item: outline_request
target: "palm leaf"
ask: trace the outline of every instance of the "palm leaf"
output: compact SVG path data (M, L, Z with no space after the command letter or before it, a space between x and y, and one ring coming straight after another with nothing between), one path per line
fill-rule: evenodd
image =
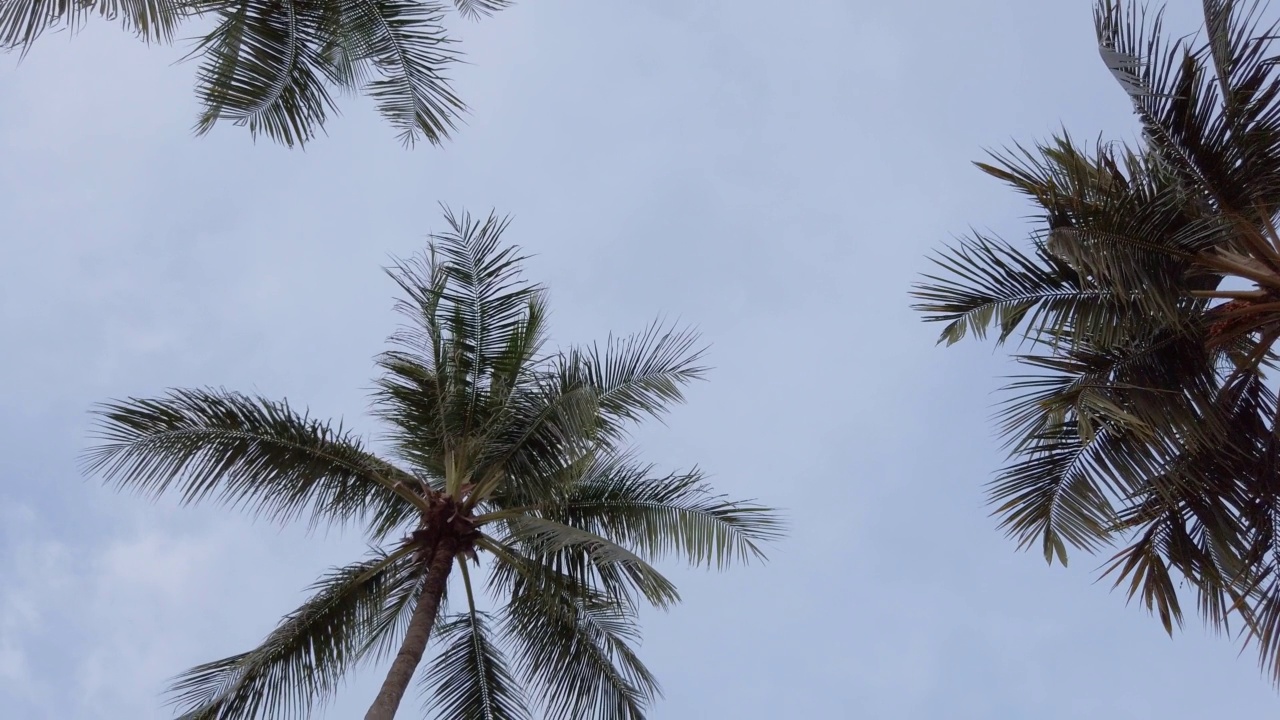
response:
M170 42L177 26L192 11L192 3L180 0L5 0L0 5L0 49L19 49L23 56L44 32L60 25L75 31L82 27L90 15L95 14L109 21L118 21L128 31L147 41Z
M389 555L380 553L365 561L332 571L313 586L315 593L305 604L287 616L259 647L254 650L193 668L177 678L171 688L172 703L180 708L182 720L249 720L256 717L309 718L346 674L378 640L379 620L389 599L418 580L407 548Z
M949 276L925 274L926 282L917 284L911 294L920 301L912 308L925 314L926 321L947 323L937 342L952 345L970 334L982 339L989 328L999 329L998 342L1002 343L1023 326L1026 338L1060 334L1064 328L1124 328L1133 310L1126 301L1105 289L1083 285L1073 271L1060 264L1056 267L1042 252L1038 258L1030 257L1002 241L979 236L951 248L932 261Z
M294 0L236 0L217 4L217 26L202 39L190 56L204 56L197 74L197 95L204 108L195 127L198 134L208 133L222 118L247 127L253 137L262 134L287 146L302 145L311 140L336 108L327 86L342 79L340 71L324 53L324 44L318 40L323 35L326 3L305 3Z
M446 68L457 60L457 54L443 28L444 5L431 0L340 0L351 9L343 14L351 22L340 31L352 36L352 44L364 50L361 57L371 62L379 77L367 85L367 91L384 117L398 130L403 144L411 145L422 137L432 144L439 144L448 138L465 106L454 93L445 74Z
M433 634L441 648L423 679L423 690L428 699L427 711L440 720L521 720L531 717L528 711L530 704L521 685L510 669L499 643L494 639L489 617L481 612L466 612L444 620Z
M523 555L569 574L586 587L601 587L614 597L630 597L632 592L637 592L656 607L667 608L679 600L675 587L660 573L634 552L595 533L536 516L524 515L503 520L508 535L497 540L517 546Z
M159 399L134 399L101 405L97 411L99 444L85 455L87 469L122 487L153 496L175 491L185 504L209 499L246 508L257 515L284 522L309 514L312 524L325 520L344 522L363 518L385 530L411 518L421 500L412 489L417 480L366 452L358 437L346 430L298 413L286 404L219 390L174 390Z
M472 20L477 20L493 14L514 4L512 0L454 0L454 4L460 14Z
M638 641L635 615L621 602L573 590L551 595L532 589L514 596L506 607L505 627L512 640L517 661L527 681L542 691L537 694L549 720L644 720L646 706L661 693L656 680L635 654L630 644ZM567 589L572 581L564 579Z
M740 562L764 558L760 543L779 539L782 524L770 510L753 504L729 500L713 493L699 471L655 477L652 467L636 464L631 456L612 454L594 457L568 489L562 504L540 509L547 517L571 526L584 529L629 547L651 559L677 555L696 565L714 565L723 568L735 559Z
M699 336L694 331L665 328L656 322L640 333L616 338L611 336L603 347L596 345L571 349L558 357L556 371L564 394L590 392L598 405L601 418L600 432L610 439L619 439L624 425L650 417L659 419L671 405L684 402L682 387L704 375L707 369L698 364L705 351L695 348Z

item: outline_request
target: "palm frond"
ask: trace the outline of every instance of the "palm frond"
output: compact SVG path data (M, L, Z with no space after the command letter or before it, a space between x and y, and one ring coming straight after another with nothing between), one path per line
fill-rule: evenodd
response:
M99 443L85 454L86 470L100 474L117 486L155 497L173 491L185 504L210 499L283 523L308 514L313 525L323 520L342 522L364 519L386 530L413 516L421 500L412 488L417 480L365 451L359 438L340 425L336 427L293 410L288 404L226 391L196 389L171 391L157 399L133 399L101 405L97 410Z
M593 395L601 416L600 431L610 438L618 438L625 425L650 417L659 419L670 406L683 401L683 386L703 377L707 369L698 364L706 351L696 348L698 335L695 331L667 328L656 322L643 332L624 337L610 337L603 347L596 345L571 349L557 358L557 373L565 393L588 391Z
M449 231L432 235L433 248L440 258L440 266L448 281L440 289L450 337L459 345L455 352L466 354L476 373L488 373L509 347L513 336L525 329L530 302L541 298L543 288L525 281L522 276L521 265L526 258L518 246L502 244L502 237L511 220L491 212L482 222L465 212L458 216L446 208L445 217L450 227Z
M454 0L454 4L460 14L469 19L476 20L489 16L514 4L514 0Z
M679 597L674 585L641 557L617 543L589 531L544 518L528 515L522 515L501 521L508 534L496 540L516 546L524 556L568 574L585 587L600 587L614 597L630 597L637 592L656 607L666 608L679 601Z
M643 720L647 705L661 693L656 679L640 660L631 646L638 641L635 616L627 605L616 600L573 589L571 580L562 577L564 592L552 595L533 588L514 596L506 607L505 627L515 649L515 657L526 680L541 691L537 695L549 720Z
M594 457L568 486L562 504L537 509L550 519L600 535L655 560L674 555L696 565L715 565L722 568L735 561L744 562L765 557L759 544L779 539L782 526L774 511L748 502L732 501L713 492L699 471L655 476L652 466L639 465L631 456L610 454Z
M260 646L248 652L192 668L174 681L170 692L183 720L249 720L260 717L309 718L377 639L378 621L389 599L417 580L412 559L407 549L389 555L380 553L365 561L332 571L313 586L314 596L287 616Z
M1067 544L1092 552L1109 543L1119 527L1116 504L1125 505L1189 448L1222 448L1237 427L1214 408L1220 399L1220 387L1213 356L1205 351L1203 339L1168 334L1116 347L1091 347L1084 342L1054 355L1023 356L1018 359L1041 373L1019 377L1005 389L1013 392L1000 412L1001 428L1014 460L991 485L990 496L1004 527L1023 547L1041 539L1047 560L1066 562Z
M339 0L351 8L342 14L350 22L340 30L352 38L351 45L362 50L361 58L370 62L379 77L367 85L367 91L384 117L400 131L400 138L405 145L411 145L422 138L435 145L443 142L454 129L465 106L452 90L445 72L459 57L443 27L444 5L434 0Z
M475 459L479 482L473 497L488 500L499 494L507 507L558 501L568 477L566 471L591 453L598 444L601 415L596 393L587 387L566 388L558 377L539 370L512 391L504 392L491 409L487 426L483 430L483 450Z
M451 617L437 627L434 636L441 649L423 677L423 688L427 701L426 710L440 720L521 720L532 717L528 711L530 704L523 687L510 668L500 643L495 640L489 616L480 612L466 612Z
M252 136L263 135L286 146L303 145L314 138L336 106L327 87L343 78L324 52L324 45L316 39L323 35L326 4L273 0L236 0L217 6L217 26L202 39L190 56L203 56L197 75L197 95L203 107L195 128L198 135L210 132L219 120L227 119L238 125L247 126Z
M170 42L178 25L191 11L191 4L180 0L3 0L0 4L0 49L7 50L18 49L23 56L45 31L62 26L75 33L94 13L109 21L118 21L128 31L149 42Z
M509 395L531 382L530 372L544 338L545 302L541 288L521 280L519 249L498 244L508 221L491 214L482 222L445 211L452 232L434 235L427 255L399 264L390 273L405 295L396 307L409 321L390 338L395 349L379 360L385 374L380 382L379 399L384 410L380 413L397 426L401 447L411 452L428 439L435 446L456 445L462 437L483 434L487 426L504 422L491 416L501 413Z
M1132 303L1107 289L1083 283L1074 271L1041 252L1034 258L997 239L977 236L952 248L933 260L948 276L924 274L925 282L917 284L911 294L920 301L912 308L925 314L926 321L946 323L938 342L952 345L970 334L982 339L989 328L999 329L998 342L1002 343L1023 327L1024 337L1032 339L1065 335L1072 337L1091 331L1113 335L1133 323L1130 319L1137 310Z
M1145 7L1128 6L1114 0L1099 2L1095 16L1100 51L1105 63L1131 98L1150 144L1189 186L1209 197L1224 212L1274 212L1280 199L1280 95L1280 82L1272 46L1278 36L1276 23L1262 25L1260 2L1205 0L1206 31L1204 45L1194 46L1188 38L1168 44L1163 38L1162 12L1149 13Z

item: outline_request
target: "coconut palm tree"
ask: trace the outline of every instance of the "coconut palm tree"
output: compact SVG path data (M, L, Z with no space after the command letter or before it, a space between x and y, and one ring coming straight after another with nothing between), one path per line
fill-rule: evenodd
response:
M195 91L203 108L195 125L196 134L205 134L223 119L248 128L252 136L262 135L288 146L303 145L322 131L328 116L338 111L333 91L362 91L367 93L407 146L422 138L437 145L449 136L465 107L451 88L445 71L459 56L443 25L447 3L437 0L169 0L0 0L0 49L27 52L47 30L63 28L75 31L94 14L116 22L147 42L171 43L184 21L198 20L204 33L186 59L200 58ZM478 18L508 6L512 0L453 0L454 7L465 17Z
M1029 371L1015 378L998 416L1011 460L990 488L1003 527L1024 547L1039 543L1048 560L1067 561L1069 546L1092 553L1122 542L1105 571L1159 617L1168 631L1183 621L1178 576L1193 593L1198 611L1211 625L1226 628L1238 617L1245 642L1257 642L1263 662L1280 681L1280 420L1274 373L1280 328L1280 78L1273 46L1278 25L1263 22L1260 3L1204 0L1204 35L1166 42L1160 13L1103 0L1095 14L1101 56L1132 102L1144 130L1138 147L1109 142L1083 147L1064 134L1045 144L996 154L979 168L1030 197L1042 219L1026 251L985 234L967 238L935 258L942 271L928 276L914 292L927 319L946 323L940 340L948 344L995 329L998 342L1019 339L1018 359Z
M682 386L702 375L695 334L653 326L639 335L557 352L544 351L547 313L543 289L521 279L519 249L499 244L506 220L447 214L450 231L433 237L428 254L389 271L404 294L397 307L407 320L377 362L381 370L373 398L374 415L386 424L385 453L378 454L344 425L320 421L286 403L217 389L175 390L159 398L110 402L97 410L101 440L87 455L88 468L120 487L149 495L174 494L184 502L217 501L280 522L305 518L312 526L357 523L377 549L366 559L335 569L317 581L312 598L291 613L255 649L193 668L175 680L172 697L186 720L308 716L360 662L395 655L366 719L393 718L431 640L437 649L423 677L433 709L439 718L528 718L535 704L552 718L642 718L659 685L634 652L636 612L643 603L666 609L679 599L674 585L650 564L664 556L717 567L761 557L761 542L777 537L780 525L771 510L714 494L699 471L657 473L624 445L631 425L682 400Z

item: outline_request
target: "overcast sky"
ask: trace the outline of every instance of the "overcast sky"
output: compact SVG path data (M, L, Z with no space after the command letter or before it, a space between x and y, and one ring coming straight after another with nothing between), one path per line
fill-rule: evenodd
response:
M661 314L701 328L715 370L668 423L638 434L645 456L666 468L701 464L721 490L785 508L794 528L767 563L724 574L675 571L686 602L670 613L646 615L643 654L666 688L652 718L965 718L1202 717L1275 711L1278 698L1247 653L1193 621L1172 640L1142 610L1094 579L1102 558L1076 557L1069 571L1016 551L987 515L982 486L1002 462L989 420L1004 356L976 343L946 350L908 308L908 288L928 252L973 226L1023 238L1029 207L969 164L986 148L1041 138L1063 125L1079 136L1134 137L1128 102L1096 56L1089 1L945 3L530 0L480 24L454 22L472 64L453 73L474 114L452 143L406 151L366 102L354 100L305 153L258 143L233 126L193 139L192 64L174 65L181 49L144 47L108 23L93 22L79 37L47 36L24 62L0 56L0 656L0 714L7 718L167 719L160 695L169 677L192 665L253 647L325 567L355 560L364 548L358 535L307 536L212 508L193 509L116 494L77 472L92 402L186 386L220 385L286 399L376 434L365 413L374 357L393 325L393 286L379 268L423 248L425 233L445 227L436 203L515 216L507 237L535 254L528 273L551 286L554 339L565 344L638 329ZM376 691L380 668L354 676L324 717L359 717ZM1185 1L1170 18L1177 31L1195 29L1199 3Z

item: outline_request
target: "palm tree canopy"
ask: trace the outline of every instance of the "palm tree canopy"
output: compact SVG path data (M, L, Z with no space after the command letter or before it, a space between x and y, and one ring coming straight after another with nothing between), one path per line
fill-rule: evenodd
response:
M200 58L195 90L202 108L194 128L199 135L209 132L219 121L228 121L287 146L304 145L322 131L327 119L338 111L333 91L361 91L370 96L407 146L421 139L439 145L455 128L466 107L452 90L446 72L460 56L445 28L446 3L440 0L177 0L0 0L0 48L25 54L46 31L61 28L76 30L94 15L116 22L146 42L171 43L183 22L198 19L210 25L186 59ZM475 20L511 5L510 0L453 0L453 8L463 16Z
M506 220L447 214L450 231L434 236L428 253L389 271L403 292L397 308L406 321L380 357L373 412L388 429L376 450L343 425L321 422L283 402L217 389L174 390L158 398L115 401L98 408L99 441L86 457L87 467L118 486L150 496L172 494L184 502L215 501L273 520L358 526L378 548L369 558L332 570L315 584L313 595L253 650L193 668L175 680L172 697L183 719L307 718L351 669L395 651L423 592L429 562L446 542L460 576L432 630L437 648L422 677L430 712L441 718L527 718L533 705L550 718L642 718L660 688L635 652L637 610L645 603L666 608L679 599L674 586L652 564L666 558L717 568L762 557L762 543L778 538L781 524L773 511L713 493L700 470L660 473L625 445L631 425L682 400L684 386L703 375L696 335L656 324L638 334L561 352L546 350L546 292L521 278L519 249L500 243Z
M1280 239L1275 226L1280 204L1280 76L1273 47L1280 26L1263 21L1261 3L1204 0L1205 33L1168 43L1160 15L1135 4L1101 0L1095 15L1101 57L1132 103L1144 131L1137 148L1109 142L1085 147L1064 134L1038 146L996 154L978 167L1030 198L1042 220L1025 251L990 235L974 234L934 258L939 271L926 276L913 292L926 319L944 323L940 343L995 332L997 342L1018 341L1017 359L1028 371L1013 378L997 416L1011 459L989 488L1001 525L1024 547L1037 543L1049 561L1067 561L1069 547L1092 552L1120 544L1105 571L1171 629L1184 618L1177 577L1187 580L1198 611L1211 624L1225 628L1237 616L1245 642L1257 642L1264 665L1280 677L1280 471L1274 346L1280 335Z

